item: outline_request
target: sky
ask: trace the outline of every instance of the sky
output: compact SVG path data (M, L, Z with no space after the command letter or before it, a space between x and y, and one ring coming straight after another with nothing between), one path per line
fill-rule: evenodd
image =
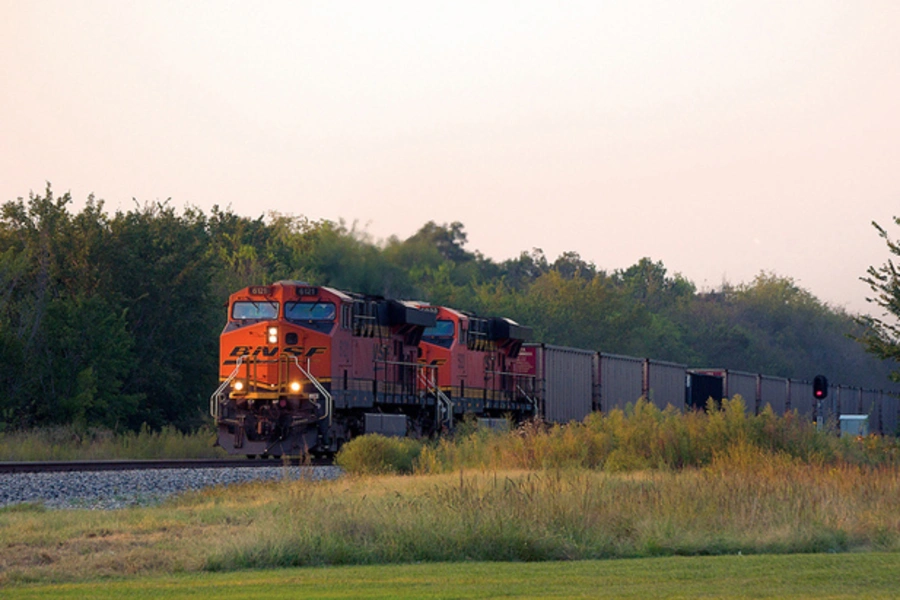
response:
M569 251L610 272L649 257L707 290L750 282L762 271L789 278L833 307L876 314L861 276L890 257L871 221L900 236L892 220L900 210L900 3L894 0L529 1L377 2L102 0L0 0L0 203L43 191L48 181L56 194L71 192L78 212L90 193L104 200L107 211L129 210L139 203L168 200L174 207L221 207L254 218L273 212L344 222L376 240L409 237L428 221L464 223L468 248L499 262L540 247L550 261Z

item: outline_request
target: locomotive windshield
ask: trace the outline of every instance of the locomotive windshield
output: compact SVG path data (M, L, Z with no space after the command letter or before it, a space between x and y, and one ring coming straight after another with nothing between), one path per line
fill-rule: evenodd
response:
M279 303L271 301L239 301L233 303L232 312L232 319L239 320L245 320L252 319L256 320L271 319L277 319L279 308Z
M423 337L453 337L455 329L453 321L440 319L436 321L435 326L424 328Z
M292 321L334 321L335 317L335 305L332 303L320 302L285 302L285 318Z

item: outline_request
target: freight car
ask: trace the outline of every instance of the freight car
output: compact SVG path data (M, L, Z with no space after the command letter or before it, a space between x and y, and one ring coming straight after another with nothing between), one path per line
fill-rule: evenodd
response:
M220 338L219 386L210 399L210 410L218 428L218 443L233 455L272 456L335 452L348 439L367 432L398 436L430 436L452 428L466 414L492 425L536 417L555 424L581 420L592 412L621 409L643 397L660 408L703 409L710 399L741 396L749 413L757 413L769 405L777 415L794 410L806 419L838 420L843 415L866 415L871 431L894 434L900 422L900 400L884 392L837 385L824 402L814 402L810 382L723 369L693 369L674 363L527 341L532 330L504 317L485 318L451 308L353 293L296 281L281 281L271 285L246 287L229 297L227 321Z

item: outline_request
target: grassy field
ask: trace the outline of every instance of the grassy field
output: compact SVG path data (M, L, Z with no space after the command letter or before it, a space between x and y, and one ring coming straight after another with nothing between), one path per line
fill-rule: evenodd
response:
M898 594L897 574L900 570L900 553L682 557L646 559L532 563L483 562L347 567L301 568L219 574L201 573L91 581L78 583L23 585L1 590L6 600L46 599L193 598L237 599L352 598L545 598L783 598L787 599L896 598Z
M32 505L0 509L0 586L32 582L62 582L118 576L330 565L395 564L425 562L518 561L524 562L690 555L816 553L900 550L900 473L895 469L804 465L788 459L755 460L739 455L715 460L708 468L668 472L606 473L586 470L530 471L463 471L453 474L412 476L352 476L333 481L290 481L209 489L175 499L162 506L107 511L48 510Z

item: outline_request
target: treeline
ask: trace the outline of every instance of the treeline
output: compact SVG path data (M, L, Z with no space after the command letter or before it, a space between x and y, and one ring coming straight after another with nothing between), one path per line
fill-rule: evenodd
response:
M42 195L6 202L0 210L0 428L22 428L63 423L126 430L173 425L186 431L204 422L209 395L216 385L217 338L225 319L223 305L231 292L247 285L291 279L384 296L422 299L488 315L504 315L535 328L535 340L608 352L807 379L820 372L839 382L876 388L887 386L889 366L871 358L851 336L862 333L850 314L822 303L788 278L762 273L753 282L701 293L684 276L669 274L663 264L646 258L624 270L604 271L571 251L550 262L539 248L499 263L467 249L464 225L427 223L412 237L376 242L347 224L279 214L251 219L214 206L208 215L194 207L179 211L165 203L148 203L109 215L102 201L89 197L81 212L72 213L70 195L55 196L49 186Z

